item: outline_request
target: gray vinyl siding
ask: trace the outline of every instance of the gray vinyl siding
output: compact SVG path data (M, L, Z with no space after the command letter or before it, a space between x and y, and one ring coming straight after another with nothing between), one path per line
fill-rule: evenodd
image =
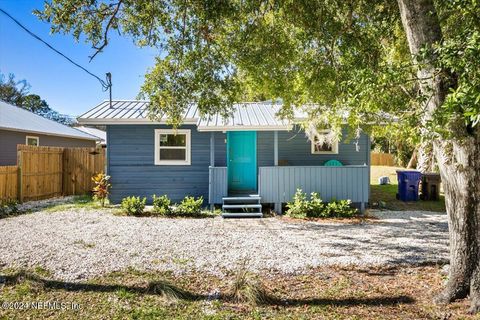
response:
M274 166L274 132L266 131L258 131L257 134L257 167L268 166ZM280 141L279 146L280 148Z
M198 132L195 125L184 125L179 129L191 129L191 165L182 166L174 165L154 165L154 129L171 128L165 125L112 125L107 127L108 155L108 171L111 176L111 200L115 203L119 203L123 197L136 196L146 197L149 203L153 194L161 195L165 194L174 201L177 202L187 195L198 197L203 196L206 204L208 200L208 177L210 161L210 132ZM225 134L215 131L215 166L225 166L226 160Z
M160 128L171 128L165 125L111 125L106 127L108 145L107 152L108 172L111 176L111 200L115 203L119 203L123 198L131 195L145 197L151 202L151 196L155 194L160 195L167 194L172 200L177 202L187 195L196 196L203 196L205 200L204 204L208 204L208 191L210 156L210 132L198 132L195 125L184 125L180 129L191 129L191 166L162 166L154 165L154 130ZM311 145L304 133L294 130L287 132L278 132L279 150L279 161L294 166L322 166L326 160L336 159L347 165L362 165L369 162L369 141L368 136L362 134L358 142L360 151L356 151L355 141L343 141L339 143L339 153L322 155L311 154ZM257 136L257 167L274 166L274 132L266 132L258 131ZM215 132L215 167L226 167L226 134L221 132ZM344 130L344 137L348 132Z
M95 147L96 143L94 140L87 140L72 138L56 136L22 132L16 131L4 130L0 129L0 165L17 165L17 144L26 144L26 136L32 136L39 137L39 145L42 146L69 147Z
M343 131L343 140L339 142L338 149L338 154L311 154L311 143L306 137L304 132L279 132L279 161L286 160L290 166L294 166L305 165L309 166L322 165L328 160L333 159L340 161L345 165L363 165L368 163L368 136L364 134L361 135L358 142L359 151L356 150L355 140L345 141L348 133L346 128Z
M311 143L306 137L304 132L296 128L291 131L278 131L278 142L279 164L285 163L290 166L317 166L322 165L327 161L333 159L340 161L345 165L363 165L369 163L369 137L365 134L361 134L358 142L359 149L358 153L355 144L356 140L347 141L348 129L343 129L343 139L339 143L338 150L338 154L311 154ZM257 158L258 166L274 166L274 132L258 132L257 144L258 148Z

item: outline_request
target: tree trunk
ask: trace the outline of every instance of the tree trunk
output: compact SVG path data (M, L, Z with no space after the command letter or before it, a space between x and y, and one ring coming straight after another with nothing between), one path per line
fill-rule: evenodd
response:
M445 290L435 299L441 303L447 303L459 298L464 298L469 294L472 301L471 309L473 313L480 311L480 169L480 132L479 128L466 127L463 115L459 114L452 117L447 128L451 135L448 139L439 137L433 139L433 150L440 172L444 187L449 224L450 248L450 262L449 277ZM441 41L442 35L433 0L398 0L401 15L402 23L406 33L410 51L415 59L422 48L431 48L433 44ZM443 103L448 92L447 80L445 76L441 78L438 71L448 74L447 70L435 70L433 62L436 56L430 56L428 60L422 60L422 68L418 70L418 76L422 93L427 96L426 111L422 120L423 124L423 134L428 134L425 124L429 121ZM453 76L450 83L455 83Z
M417 150L417 170L423 173L428 172L433 172L434 170L434 157L433 145L432 141L423 141L419 146Z
M417 164L417 149L419 148L415 148L409 161L407 165L407 169L413 169Z

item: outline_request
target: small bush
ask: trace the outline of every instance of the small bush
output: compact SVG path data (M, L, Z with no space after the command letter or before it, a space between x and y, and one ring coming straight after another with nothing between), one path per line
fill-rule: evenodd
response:
M203 197L200 197L196 199L194 197L186 196L177 207L174 212L179 215L188 216L198 216L201 214L201 210L203 202Z
M287 204L288 211L285 213L289 216L295 218L315 218L338 217L351 217L358 213L357 209L351 207L351 201L349 200L332 201L326 204L323 202L318 193L312 192L310 196L310 200L307 199L307 195L303 193L301 189L297 189L292 201Z
M327 204L325 208L326 214L327 216L332 217L351 217L357 214L358 210L354 208L351 207L351 201L349 200L342 200L338 201L333 201Z
M325 205L317 192L312 192L310 198L310 200L308 204L308 209L306 215L308 217L313 218L324 217L325 215Z
M103 208L105 205L105 201L107 198L109 194L109 187L110 189L111 185L109 182L110 176L107 175L103 173L98 173L92 177L92 181L93 181L95 185L92 191L94 200L100 201L100 202Z
M143 213L145 206L146 200L145 196L142 200L140 197L130 196L132 197L127 197L123 199L122 200L121 206L124 212L128 215L139 215Z
M297 189L292 202L287 203L287 209L288 207L286 214L291 217L298 218L305 218L307 215L308 210L309 212L309 204L305 193L303 193L301 189Z
M154 195L152 196L153 202L153 213L163 215L171 215L172 213L171 206L170 208L171 202L167 195L159 196Z
M18 206L18 201L14 199L0 199L0 218L15 215L19 213Z

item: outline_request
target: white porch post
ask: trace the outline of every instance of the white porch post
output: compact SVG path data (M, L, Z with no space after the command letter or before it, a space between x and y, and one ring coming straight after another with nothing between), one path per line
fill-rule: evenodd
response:
M274 131L274 166L278 166L278 131ZM274 205L274 209L276 213L281 214L282 214L282 203L280 202L276 202Z

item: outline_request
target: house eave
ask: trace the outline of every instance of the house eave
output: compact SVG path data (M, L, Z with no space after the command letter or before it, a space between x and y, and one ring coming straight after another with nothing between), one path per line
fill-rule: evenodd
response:
M147 124L167 124L167 121L150 121L152 120L141 118L143 119L97 119L77 118L78 123L84 125L124 125ZM194 125L198 124L196 119L184 119L182 124Z
M72 135L60 134L53 133L41 131L29 130L0 126L0 130L12 131L16 132L20 132L29 134L33 134L49 136L61 137L75 139L82 140L95 141L99 141L102 139L91 136L93 137L89 138L91 137L81 137Z
M236 126L198 126L197 129L200 132L216 132L221 131L219 132L230 131L288 131L292 130L292 125L269 126L244 126L238 125Z

